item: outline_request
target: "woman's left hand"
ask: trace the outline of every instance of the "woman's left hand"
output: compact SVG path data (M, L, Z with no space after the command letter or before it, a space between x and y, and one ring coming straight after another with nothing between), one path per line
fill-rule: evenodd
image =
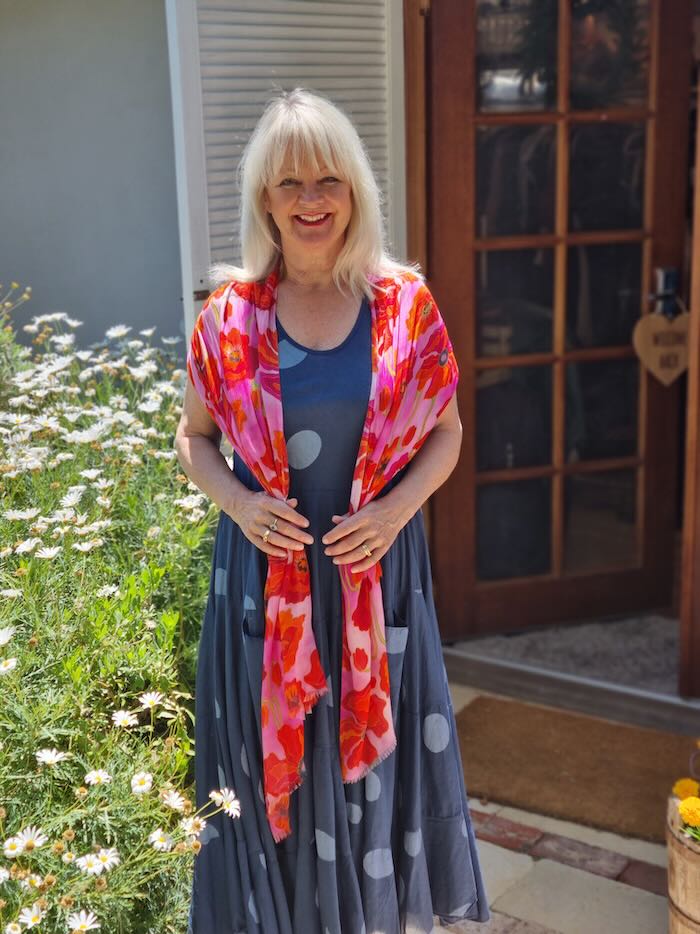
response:
M385 555L395 540L399 532L412 516L392 503L389 495L372 501L350 516L332 516L335 527L322 536L326 554L333 557L334 564L352 564L351 571L360 572L373 566ZM368 557L362 546L363 542L372 553Z

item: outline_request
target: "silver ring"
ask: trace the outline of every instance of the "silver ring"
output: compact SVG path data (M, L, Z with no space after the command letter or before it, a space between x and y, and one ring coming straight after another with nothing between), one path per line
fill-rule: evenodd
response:
M275 516L273 521L269 526L270 531L275 531L277 527L278 520L279 516Z

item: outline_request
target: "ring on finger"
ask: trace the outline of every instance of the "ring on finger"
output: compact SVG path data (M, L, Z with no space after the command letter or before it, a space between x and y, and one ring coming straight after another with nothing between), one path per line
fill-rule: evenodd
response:
M277 527L278 520L279 516L275 516L272 523L270 523L268 527L272 531L276 531Z
M366 543L367 542L363 542L362 541L361 546L364 552L367 557L371 557L372 556L372 552L368 547Z
M265 531L261 536L264 543L267 544L268 542L269 537L271 533L272 529L268 526L269 527L266 527Z

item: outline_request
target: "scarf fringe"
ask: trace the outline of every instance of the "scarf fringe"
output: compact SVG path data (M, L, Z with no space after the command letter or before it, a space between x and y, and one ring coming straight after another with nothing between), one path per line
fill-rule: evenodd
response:
M365 766L364 770L355 778L343 778L343 784L353 784L362 779L379 764L391 755L397 749L397 737L395 736L393 744L385 752L380 755L370 764L364 764Z

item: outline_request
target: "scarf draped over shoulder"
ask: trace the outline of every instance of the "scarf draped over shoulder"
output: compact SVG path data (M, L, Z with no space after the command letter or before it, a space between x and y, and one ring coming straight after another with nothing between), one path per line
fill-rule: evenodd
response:
M348 514L359 511L415 456L456 390L459 369L444 322L427 286L417 274L404 271L394 277L372 278L372 371L369 401L353 476ZM226 282L209 295L196 320L187 356L188 377L213 420L270 497L288 498L290 477L284 433L275 309L279 273L277 268L264 280L256 283ZM292 832L289 816L290 795L304 779L304 719L329 688L313 635L309 566L304 550L289 550L285 558L269 556L265 590L265 625L261 693L261 737L265 806L270 829L276 843ZM344 783L357 781L395 749L396 741L392 715L381 584L381 565L379 561L364 572L352 572L349 565L337 565L342 587L343 641L340 704L339 758Z

